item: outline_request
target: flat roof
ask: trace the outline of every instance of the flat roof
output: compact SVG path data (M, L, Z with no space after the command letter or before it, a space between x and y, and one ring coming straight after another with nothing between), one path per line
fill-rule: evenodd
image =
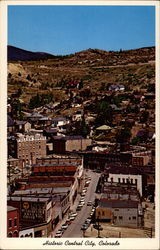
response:
M25 196L21 197L23 196L19 197L15 196L14 196L7 197L7 200L10 201L10 200L15 201L24 201L39 202L46 202L50 200L50 198L46 197L47 198L32 197L27 197Z
M99 207L110 208L138 208L139 201L138 203L138 201L128 200L110 200L103 198L104 199L100 199Z

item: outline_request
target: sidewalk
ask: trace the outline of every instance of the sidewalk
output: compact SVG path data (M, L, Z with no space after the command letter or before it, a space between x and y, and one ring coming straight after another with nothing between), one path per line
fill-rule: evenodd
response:
M51 233L50 236L50 238L54 238L56 233L60 228L61 230L61 226L66 222L66 220L68 217L69 212L73 211L71 212L76 212L76 209L78 205L80 198L81 197L80 194L77 194L77 196L74 203L70 208L66 214L65 214L63 218L57 225Z

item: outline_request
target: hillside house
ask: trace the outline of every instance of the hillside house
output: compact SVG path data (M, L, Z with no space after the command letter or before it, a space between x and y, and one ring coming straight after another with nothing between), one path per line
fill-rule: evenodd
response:
M17 132L22 132L20 133L29 132L31 129L31 123L30 123L27 121L16 121L15 126Z
M109 86L108 89L110 91L114 91L115 92L120 91L124 91L125 90L125 86L120 84L113 84Z

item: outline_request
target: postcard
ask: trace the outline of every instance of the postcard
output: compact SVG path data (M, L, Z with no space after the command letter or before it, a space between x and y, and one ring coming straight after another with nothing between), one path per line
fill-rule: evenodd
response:
M159 31L160 17L160 5L158 1L46 1L0 0L0 25L1 37L0 42L1 64L0 106L1 126L0 147L1 179L0 248L4 250L23 249L149 249L159 249L159 206L160 202L159 191L159 167L160 129L159 104L160 92L159 87L160 35Z

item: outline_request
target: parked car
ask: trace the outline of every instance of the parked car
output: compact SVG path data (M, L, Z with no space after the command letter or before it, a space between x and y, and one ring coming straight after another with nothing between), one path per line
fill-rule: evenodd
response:
M90 224L91 223L91 219L89 218L88 217L85 221L86 224Z
M81 197L85 197L86 193L87 192L82 192Z
M68 228L68 224L64 224L60 227L63 229L67 229Z
M67 224L71 224L71 222L70 218L67 218L66 221Z
M89 227L88 226L87 224L83 224L81 228L81 230L85 230Z
M69 215L73 216L77 216L77 213L75 212L71 212L71 214Z
M79 207L81 207L82 209L83 205L84 204L79 203L78 206Z
M86 204L84 203L86 202L82 201L78 204L81 205L82 205L82 206Z
M76 209L76 211L80 211L82 208L82 207L78 205Z
M87 206L92 206L92 201L88 201L87 204Z
M86 199L82 198L81 197L80 202L84 202L84 200Z
M57 233L55 235L56 238L58 238L62 237L62 233L63 235L62 231L57 231Z
M71 221L75 219L76 216L70 216L70 219Z

